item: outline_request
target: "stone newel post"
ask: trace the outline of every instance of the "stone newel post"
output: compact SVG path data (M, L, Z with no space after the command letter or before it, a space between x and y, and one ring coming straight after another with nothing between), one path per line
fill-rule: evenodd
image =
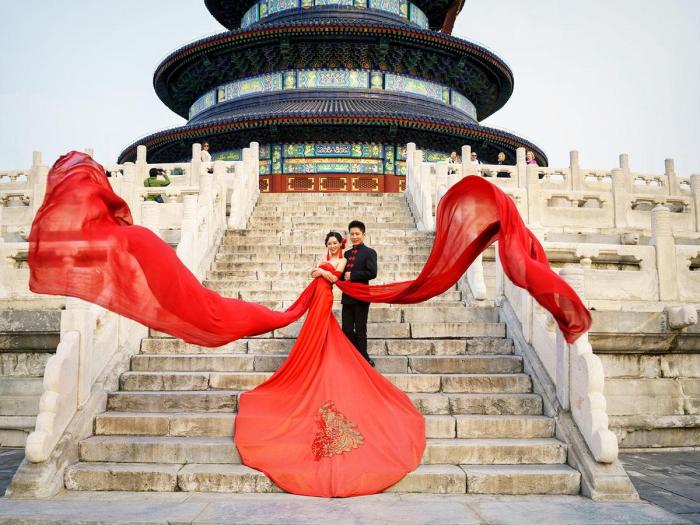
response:
M695 227L696 231L700 231L700 174L694 174L690 176L690 180L693 202L695 217Z
M656 253L656 261L659 286L659 300L664 301L673 301L678 300L679 296L677 277L677 270L675 242L672 231L670 210L666 207L658 204L652 211L652 240Z
M579 156L579 152L573 149L570 153L570 178L571 176L570 188L574 191L580 191L582 188L582 183L580 169Z

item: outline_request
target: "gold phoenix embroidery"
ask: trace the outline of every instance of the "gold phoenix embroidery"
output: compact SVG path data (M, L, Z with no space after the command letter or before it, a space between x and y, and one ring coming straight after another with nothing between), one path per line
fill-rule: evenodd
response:
M315 435L312 445L312 451L317 462L324 457L330 457L348 452L358 448L364 443L364 438L357 428L357 424L346 418L342 413L338 411L333 401L328 401L319 408L319 416L317 420L319 430Z

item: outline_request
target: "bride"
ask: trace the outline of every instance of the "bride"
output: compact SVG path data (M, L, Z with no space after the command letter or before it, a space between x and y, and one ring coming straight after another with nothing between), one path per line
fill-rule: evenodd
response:
M234 340L251 337L286 326L308 314L290 355L268 381L240 396L233 437L244 463L267 474L278 486L291 493L329 497L374 494L394 484L419 465L425 446L425 420L405 394L372 368L346 338L332 313L333 285L361 301L407 304L425 301L450 289L479 254L498 239L500 261L507 276L514 284L527 289L540 304L552 313L567 341L572 342L590 327L591 316L574 291L550 269L542 246L523 223L511 199L493 184L474 175L457 182L442 198L437 208L436 233L431 253L416 280L375 286L337 280L344 264L337 234L326 237L327 259L311 272L314 279L286 311L275 311L258 304L227 298L203 287L167 244L146 228L134 225L128 205L113 191L102 167L87 155L73 151L59 159L48 174L45 200L35 217L29 239L30 288L33 292L78 297L194 344L217 347Z

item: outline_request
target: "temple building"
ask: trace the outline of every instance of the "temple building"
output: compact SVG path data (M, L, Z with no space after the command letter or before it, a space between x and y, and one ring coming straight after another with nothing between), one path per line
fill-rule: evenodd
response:
M515 150L520 147L533 151L540 166L548 164L546 156L537 146L508 132L482 126L480 122L502 108L513 92L514 81L511 69L491 51L449 34L465 0L204 0L209 12L229 30L188 44L167 57L156 69L153 83L157 94L168 107L189 121L183 126L161 131L138 140L123 151L118 162L134 161L138 144L147 145L150 163L188 161L192 143L208 141L214 159L240 160L242 148L252 141L260 143L260 187L263 192L323 191L397 192L405 188L406 144L412 142L425 152L425 161L439 161L469 143L482 161L494 163L499 152L504 152L508 163L515 163Z

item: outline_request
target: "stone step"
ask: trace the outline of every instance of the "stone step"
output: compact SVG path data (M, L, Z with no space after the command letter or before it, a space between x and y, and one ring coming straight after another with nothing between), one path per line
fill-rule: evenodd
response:
M261 264L280 263L293 266L293 269L309 269L316 264L323 254L323 248L309 251L309 253L285 252L280 250L263 253L237 251L232 250L228 253L221 251L217 253L215 259L216 263L246 263L248 268L258 268ZM379 276L387 264L408 266L414 264L420 264L419 271L423 266L428 256L428 250L421 247L422 253L414 254L378 252L378 264Z
M294 223L292 219L289 220L269 218L261 219L253 217L249 222L249 230L228 230L227 234L234 235L240 232L255 232L266 231L271 232L290 231L294 231L298 232L303 231L323 231L325 236L326 233L340 229L345 229L344 225L339 226L335 220L307 222L303 224ZM412 220L400 221L395 220L390 222L372 223L366 223L367 232L380 233L386 230L396 230L408 232L417 231L415 224ZM344 234L347 232L343 231L338 233Z
M43 393L43 378L39 377L2 377L0 380L0 396L41 396Z
M238 298L242 300L251 302L272 301L278 302L283 301L293 301L297 299L304 288L289 290L260 291L248 290L240 290L226 286L222 286L218 284L209 288L224 296L229 297ZM461 292L457 291L449 291L426 302L426 304L434 304L447 301L452 302L461 300ZM336 288L333 293L338 301L341 294L340 290ZM467 335L462 336L467 338Z
M268 272L260 271L252 268L247 270L216 270L207 272L206 278L208 282L228 282L232 284L237 282L244 281L263 282L269 285L267 289L274 289L281 283L289 284L292 283L306 283L310 282L310 269L297 270L288 272ZM419 273L413 272L395 272L383 271L381 274L381 280L388 282L397 282L415 279Z
M14 396L0 396L0 414L7 416L32 416L38 414L39 406L40 396L36 395L16 395Z
M95 420L95 435L137 435L191 437L232 437L234 428L235 413L163 413L141 412L119 412L111 411L98 415ZM426 437L447 439L452 438L497 438L504 437L524 439L554 437L554 419L544 416L538 416L438 415L426 415ZM32 423L26 427L34 427L34 418L26 418L22 423ZM6 428L14 428L18 425L13 427L8 424Z
M253 240L247 244L239 243L235 245L224 244L219 246L218 255L239 254L253 254L266 257L273 255L307 255L315 258L325 252L325 247L321 244L260 244ZM431 245L415 245L412 243L408 244L390 245L379 247L372 246L384 255L396 255L400 256L417 255L421 255L425 259L431 251Z
M456 438L496 438L500 437L519 438L540 438L553 437L555 430L555 420L547 416L529 415L455 415L456 427Z
M183 466L175 464L135 463L79 463L66 469L64 480L67 490L114 491L150 491L171 492L176 491L197 492L259 493L282 492L263 473L242 465L231 464L227 462L222 464L188 464ZM397 484L390 488L386 492L453 494L466 492L466 474L460 467L453 465L421 465Z
M509 355L513 353L512 340L496 338L476 338L472 339L438 339L430 340L408 339L369 339L368 350L375 360L380 371L384 371L384 365L389 366L382 356L400 357L405 356L426 356L430 355L443 356L478 355ZM223 353L244 353L258 355L281 355L288 354L294 343L295 339L243 339L218 348L203 347L172 338L154 337L142 340L141 349L142 354L206 354L219 355Z
M285 244L296 242L322 245L329 230L323 227L301 228L288 225L275 227L262 227L254 229L244 230L228 231L223 238L223 244L235 244L244 240L256 240L269 243L275 241ZM365 242L369 245L386 245L394 243L433 242L435 235L431 232L424 232L413 229L393 228L387 228L372 231L366 235ZM351 248L349 242L345 249Z
M159 436L94 436L80 441L80 460L86 462L129 463L214 463L218 464L233 463L241 463L241 458L231 437L181 437ZM504 464L508 465L521 464L560 464L566 461L566 444L553 438L515 439L427 439L425 452L422 459L422 464L464 464L483 465Z
M216 354L139 354L131 357L131 371L136 372L200 372L209 373L244 372L274 372L288 356L284 354L270 354L260 355L240 353ZM427 374L514 374L522 372L522 357L513 355L463 355L459 356L378 356L375 362L380 372L390 373Z
M34 430L36 421L36 416L0 416L0 447L25 447L27 436Z
M95 435L165 436L186 437L232 437L235 421L235 413L161 413L107 412L97 416L95 420ZM456 437L456 422L454 416L443 416L435 415L426 417L426 437L447 439Z
M226 246L226 252L250 251L250 247L258 247L270 251L279 248L285 251L290 250L294 253L292 248L301 247L300 253L316 253L325 251L325 233L310 235L305 231L284 236L280 235L263 234L258 237L239 237L226 239L220 246L220 250ZM431 248L434 240L426 238L418 238L401 236L397 238L372 236L367 238L367 244L372 246L375 250L387 253L420 253L409 249ZM350 249L349 244L346 249Z
M472 494L490 494L525 495L538 494L561 495L574 495L580 492L580 473L567 465L548 465L460 465L467 475L467 482L468 492Z
M11 352L54 352L59 340L61 310L55 309L24 309L20 310L2 309L0 313L0 353Z
M10 351L0 349L0 378L37 379L40 381L44 374L46 364L55 351L55 348L48 350Z
M308 275L305 277L291 277L288 279L259 279L255 278L251 279L206 279L203 285L212 290L237 290L249 292L260 292L293 291L302 290L311 284L312 279ZM382 274L381 278L372 281L372 284L386 284L410 280L416 277L415 275L410 277L398 278ZM334 295L338 295L342 293L340 290L334 290ZM450 289L455 292L458 288L454 286Z
M126 372L121 375L120 386L122 391L190 391L227 389L232 390L251 390L271 377L272 372ZM405 392L426 393L442 392L457 393L523 393L531 391L530 377L526 374L434 374L404 373L385 375L393 384Z
M263 272L266 275L277 275L280 279L284 279L288 275L293 272L299 272L308 276L311 266L300 268L298 263L291 262L252 262L247 260L242 262L229 262L222 259L214 261L212 268L215 271L224 271L222 272L237 271L254 272L258 275ZM379 275L393 275L397 272L403 272L413 274L415 278L424 266L424 260L416 262L385 262L379 266Z
M530 393L500 394L412 393L408 395L420 412L427 415L542 415L542 400L539 395ZM107 409L126 412L232 412L236 410L239 391L211 390L201 391L149 391L113 392L108 395Z

